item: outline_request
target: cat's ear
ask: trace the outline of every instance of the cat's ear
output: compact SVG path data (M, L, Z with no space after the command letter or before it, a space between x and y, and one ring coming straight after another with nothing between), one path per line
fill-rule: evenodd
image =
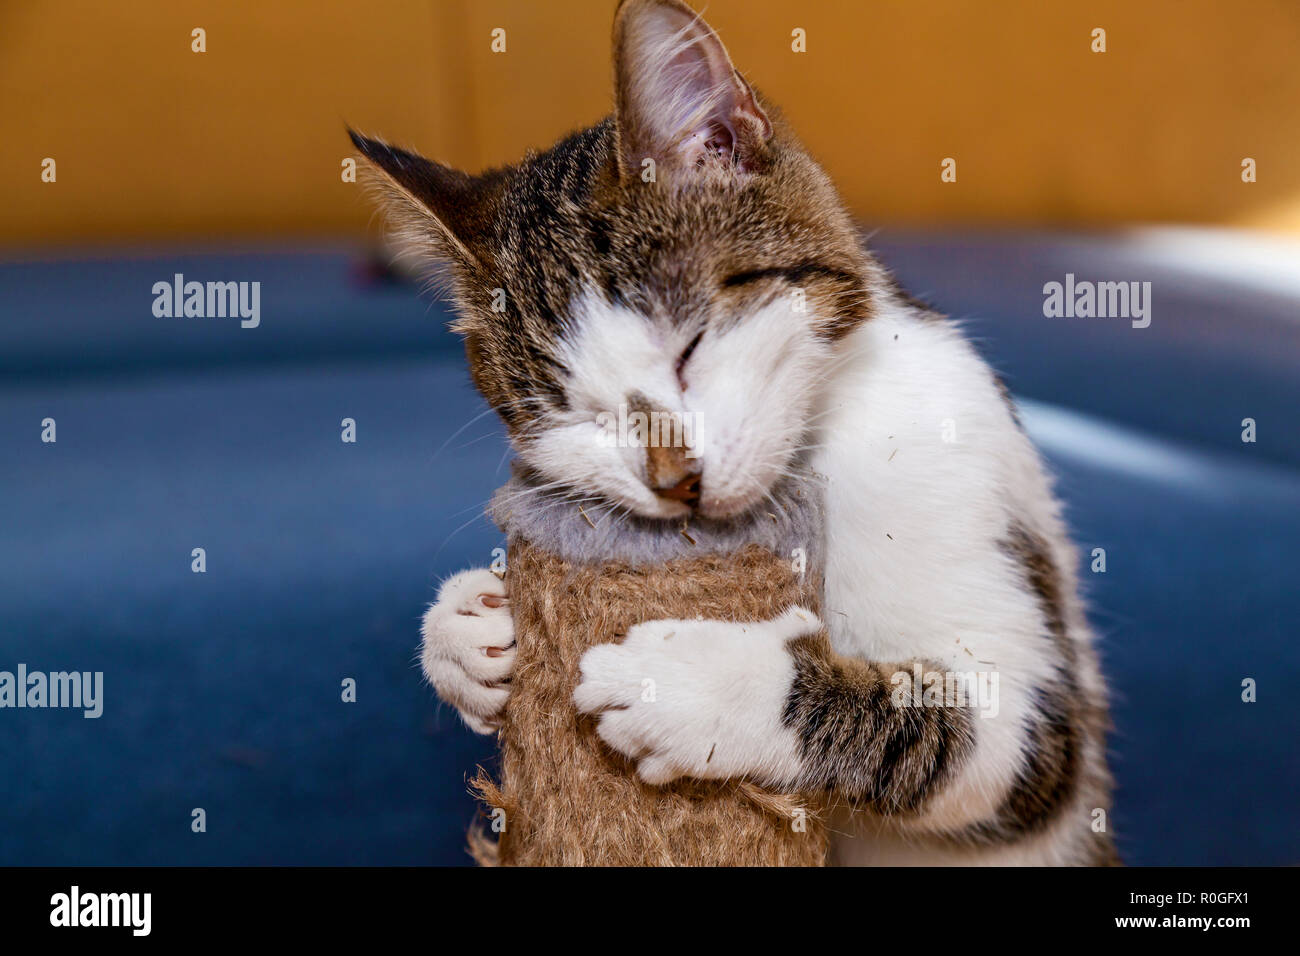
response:
M615 17L613 47L617 104L617 124L620 164L625 175L641 174L646 157L658 164L688 168L721 162L750 173L762 169L773 127L750 87L735 68L715 31L680 0L623 0Z
M387 195L390 215L404 227L405 238L418 244L422 238L431 241L434 248L414 250L420 252L431 252L438 257L459 259L466 267L482 266L496 202L500 192L500 176L494 173L474 176L349 130L352 142L376 172L381 187Z

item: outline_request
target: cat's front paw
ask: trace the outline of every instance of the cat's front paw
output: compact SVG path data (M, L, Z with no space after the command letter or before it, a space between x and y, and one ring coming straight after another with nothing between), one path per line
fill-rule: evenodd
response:
M744 776L772 786L784 786L798 777L799 741L781 719L794 677L794 661L786 645L790 639L819 631L823 625L813 613L797 607L773 620L748 625L712 620L656 620L632 627L621 644L604 644L588 649L581 661L582 680L573 695L579 711L598 715L597 733L612 748L637 762L637 773L648 783L664 784L683 776L716 779Z
M509 694L508 682L514 666L515 654L513 622L504 584L496 575L484 568L458 573L443 583L436 602L427 610L422 623L421 663L425 675L442 700L455 707L466 724L477 733L488 734L496 730Z

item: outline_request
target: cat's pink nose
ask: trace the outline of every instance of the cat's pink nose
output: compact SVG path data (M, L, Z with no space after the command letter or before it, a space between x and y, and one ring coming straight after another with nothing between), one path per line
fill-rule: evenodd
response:
M660 497L684 503L693 508L699 504L701 477L697 463L686 457L686 449L679 447L666 447L652 446L646 448L647 477L651 488Z
M700 494L700 476L696 474L686 476L670 488L656 488L656 494L661 497L684 502L693 508L698 505Z

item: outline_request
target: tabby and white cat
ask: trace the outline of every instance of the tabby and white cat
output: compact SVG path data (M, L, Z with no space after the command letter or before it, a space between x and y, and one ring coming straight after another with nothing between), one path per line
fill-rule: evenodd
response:
M1075 579L1076 559L1042 466L996 376L951 323L905 295L867 250L834 188L775 111L738 73L716 34L679 0L623 0L614 25L616 113L515 166L472 176L353 133L354 143L380 174L407 247L447 264L474 382L504 420L519 460L541 479L661 521L723 521L764 507L768 492L798 459L825 481L825 617L792 613L743 633L731 622L649 622L585 657L576 704L599 717L600 734L650 781L741 776L781 789L831 789L839 806L833 861L846 864L1099 864L1116 862L1106 822L1110 784L1104 756L1105 695ZM429 680L475 731L490 733L508 697L513 654L511 615L499 580L484 569L448 579L424 620L423 664ZM688 457L611 444L597 418L622 406L691 415L704 424ZM980 673L996 676L996 713L926 695L900 689L917 668L968 692ZM800 637L825 626L836 656L813 655ZM646 675L678 692L641 700Z

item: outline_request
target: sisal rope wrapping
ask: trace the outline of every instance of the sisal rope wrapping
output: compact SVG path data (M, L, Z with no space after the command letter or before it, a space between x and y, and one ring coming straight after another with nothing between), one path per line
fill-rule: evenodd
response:
M481 798L505 825L494 844L482 831L471 837L471 851L480 863L525 866L586 865L817 866L825 863L827 836L817 805L808 796L768 793L745 781L679 781L664 788L644 784L635 775L633 764L607 748L595 733L595 718L578 714L572 700L583 652L597 643L619 639L632 625L653 619L702 617L738 621L773 619L795 602L819 612L819 588L796 573L788 560L753 543L734 553L684 557L657 564L575 565L516 536L511 537L506 578L517 640L516 669L500 735L502 780L495 784L482 769L474 784Z

